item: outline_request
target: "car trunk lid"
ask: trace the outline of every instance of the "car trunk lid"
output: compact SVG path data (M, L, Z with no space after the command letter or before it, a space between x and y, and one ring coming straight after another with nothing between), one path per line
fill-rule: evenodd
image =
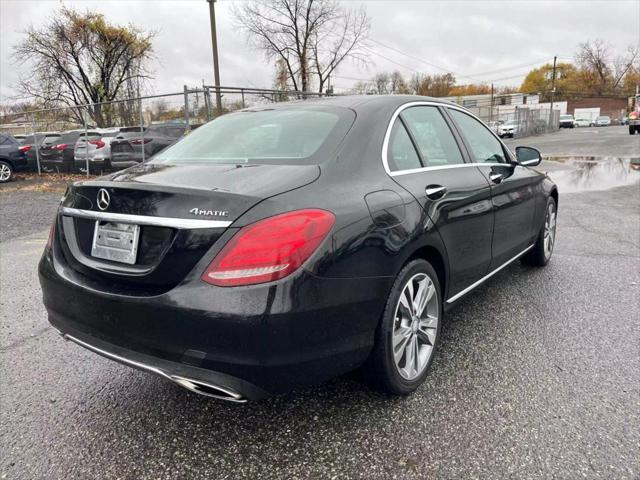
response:
M63 200L59 216L59 239L64 256L71 267L102 284L101 288L112 290L124 289L130 292L157 294L170 288L180 282L234 221L249 209L264 199L313 182L319 177L319 166L261 165L194 165L172 166L149 163L137 166L101 179L76 184L70 188ZM106 229L123 227L131 231L127 233L114 233L115 249L123 242L131 244L131 251L124 245L126 256L106 258L101 243Z

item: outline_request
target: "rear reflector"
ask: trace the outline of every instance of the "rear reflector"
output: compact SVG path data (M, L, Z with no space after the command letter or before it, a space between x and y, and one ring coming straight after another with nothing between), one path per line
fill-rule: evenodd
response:
M311 256L330 231L335 221L335 216L326 210L308 209L289 212L265 219L241 228L218 254L201 277L204 282L219 286L235 286L255 284L277 280L294 272Z

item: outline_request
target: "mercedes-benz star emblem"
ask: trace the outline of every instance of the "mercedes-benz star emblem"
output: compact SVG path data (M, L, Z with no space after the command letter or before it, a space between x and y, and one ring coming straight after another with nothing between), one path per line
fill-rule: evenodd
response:
M108 207L110 203L110 196L108 192L103 188L102 188L98 191L97 198L97 204L99 209L102 210L106 210Z

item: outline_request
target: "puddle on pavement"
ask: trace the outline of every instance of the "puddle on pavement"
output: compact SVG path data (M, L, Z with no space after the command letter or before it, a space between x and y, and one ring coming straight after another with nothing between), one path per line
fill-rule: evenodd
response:
M640 157L633 158L583 156L544 156L544 160L561 163L565 169L548 169L548 175L558 186L559 191L563 193L574 193L587 191L604 190L629 185L640 184Z

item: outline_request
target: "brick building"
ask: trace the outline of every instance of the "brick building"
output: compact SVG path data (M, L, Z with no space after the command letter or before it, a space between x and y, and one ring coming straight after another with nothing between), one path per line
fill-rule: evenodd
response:
M600 115L604 116L608 116L614 121L619 120L626 115L628 98L612 98L594 97L592 98L584 98L572 100L568 100L567 109L567 113L574 114L574 109L589 108L600 108Z

